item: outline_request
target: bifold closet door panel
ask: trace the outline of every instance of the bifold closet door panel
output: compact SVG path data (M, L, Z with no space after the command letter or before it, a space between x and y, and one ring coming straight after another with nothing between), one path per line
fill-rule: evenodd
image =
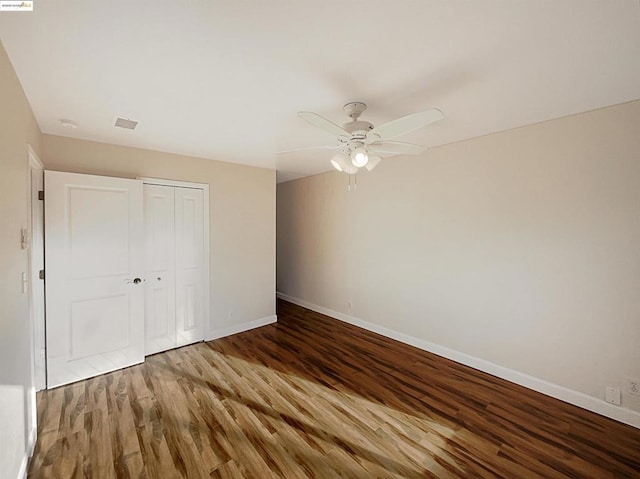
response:
M176 263L176 329L177 347L199 341L204 340L203 293L203 242L204 236L203 193L201 189L182 188L178 186L175 190Z
M175 261L175 188L168 186L149 185L145 184L144 189L145 272L145 356L176 347L175 282L176 278Z

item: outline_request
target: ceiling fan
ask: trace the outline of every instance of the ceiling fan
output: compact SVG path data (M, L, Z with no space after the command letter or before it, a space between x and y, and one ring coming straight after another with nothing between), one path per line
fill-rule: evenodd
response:
M308 147L278 152L287 153L305 150L319 149L338 150L337 154L331 159L331 163L336 170L352 175L364 166L370 172L378 165L383 158L406 154L411 155L420 153L426 150L424 146L398 141L391 141L395 138L427 126L444 118L443 113L437 109L431 109L403 117L376 127L369 122L358 119L367 108L366 103L358 102L351 102L344 105L344 111L352 120L341 126L316 113L304 111L298 112L298 116L309 123L337 137L337 145Z

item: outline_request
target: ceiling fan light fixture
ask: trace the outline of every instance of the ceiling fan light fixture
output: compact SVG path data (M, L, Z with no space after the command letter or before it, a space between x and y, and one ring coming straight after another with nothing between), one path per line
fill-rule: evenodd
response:
M346 162L343 168L343 172L350 175L355 174L358 172L358 168L353 165L352 163Z
M350 175L355 174L359 169L353 165L349 160L348 156L344 154L336 154L330 161L333 167L338 171L343 172Z
M356 147L353 151L351 155L351 159L352 163L355 167L359 168L363 167L367 165L369 159L368 154L365 148L361 147Z
M351 102L344 105L344 111L352 120L341 126L314 112L304 111L298 112L298 117L310 124L335 136L337 140L337 146L326 146L302 148L280 152L284 153L309 149L328 149L341 151L329 161L336 170L349 175L354 175L362 168L372 171L382 160L381 155L387 158L400 155L416 155L421 154L426 150L424 146L393 140L397 137L427 126L444 118L443 112L434 108L405 116L377 126L360 119L361 114L366 110L367 104L360 102Z
M340 156L336 156L330 160L333 167L338 171L342 172L343 170L342 164L344 164L344 162Z
M365 166L366 169L370 172L381 162L382 158L378 156L371 156L370 155L369 160Z

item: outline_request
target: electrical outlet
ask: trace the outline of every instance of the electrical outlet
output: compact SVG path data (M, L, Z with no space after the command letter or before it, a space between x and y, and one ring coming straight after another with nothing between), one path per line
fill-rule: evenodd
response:
M606 387L605 392L605 401L612 404L617 405L621 405L621 393L619 387Z
M353 307L353 305L352 301L348 301L348 310L351 311Z
M628 390L629 394L640 396L640 380L629 380L628 385Z

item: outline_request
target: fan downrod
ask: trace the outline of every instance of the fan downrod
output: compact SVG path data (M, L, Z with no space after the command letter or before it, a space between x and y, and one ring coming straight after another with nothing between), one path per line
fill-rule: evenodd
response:
M351 102L344 105L343 108L346 114L351 117L353 121L357 121L363 112L367 109L367 105L362 102Z

